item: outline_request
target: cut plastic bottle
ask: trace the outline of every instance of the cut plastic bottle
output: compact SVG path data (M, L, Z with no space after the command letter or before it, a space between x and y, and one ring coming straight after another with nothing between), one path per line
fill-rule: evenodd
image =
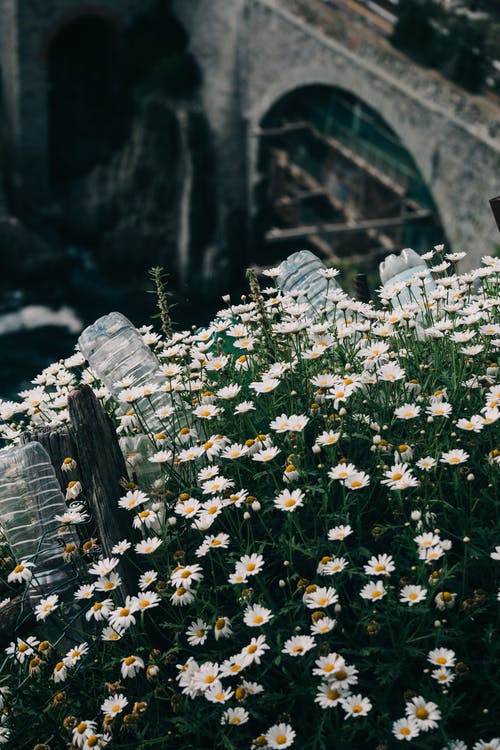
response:
M298 293L297 298L298 303L305 303L309 305L308 318L319 314L321 307L328 311L333 309L333 305L327 298L327 291L340 288L335 279L327 279L318 272L327 268L316 255L305 249L292 254L280 265L280 274L277 280L279 288L286 294Z
M31 442L24 445L11 447L0 451L0 526L16 562L29 561L34 563L33 576L29 589L29 596L33 606L40 598L54 592L63 592L72 581L73 573L62 561L63 545L74 538L69 532L63 536L59 535L60 522L55 519L56 515L63 515L66 510L66 504L48 454L40 443Z

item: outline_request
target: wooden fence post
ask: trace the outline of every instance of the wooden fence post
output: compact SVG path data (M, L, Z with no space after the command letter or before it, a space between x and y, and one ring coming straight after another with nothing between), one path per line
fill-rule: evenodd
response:
M119 481L128 478L126 466L113 423L102 407L89 385L83 385L71 390L68 400L71 434L76 447L76 458L83 489L89 510L96 525L100 543L106 557L111 557L113 546L125 538L130 539L138 534L132 530L130 513L118 506L118 502L124 491ZM119 571L123 584L121 588L123 595L135 593L137 588L137 570L123 558L120 558Z

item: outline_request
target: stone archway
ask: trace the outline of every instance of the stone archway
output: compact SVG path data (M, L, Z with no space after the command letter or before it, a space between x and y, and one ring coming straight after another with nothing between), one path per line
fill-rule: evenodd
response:
M48 76L48 95L50 174L53 188L83 175L97 164L105 160L112 151L122 143L127 134L127 94L119 89L117 71L120 64L121 27L115 18L104 14L88 12L71 17L58 27L47 46L46 53Z
M249 159L251 166L251 215L254 220L252 238L259 246L266 235L272 243L284 243L283 250L290 251L286 238L292 245L308 237L307 226L372 221L375 226L368 234L349 230L348 234L324 236L316 241L325 251L330 244L332 251L343 256L410 245L423 252L434 244L446 241L446 236L435 200L418 164L399 135L374 108L344 86L333 85L329 82L291 85L274 101L270 96L262 102L270 103L252 128ZM376 220L390 219L394 224L392 229L376 231ZM300 196L311 192L307 207ZM314 195L318 190L329 191L323 195ZM295 234L301 228L304 234Z

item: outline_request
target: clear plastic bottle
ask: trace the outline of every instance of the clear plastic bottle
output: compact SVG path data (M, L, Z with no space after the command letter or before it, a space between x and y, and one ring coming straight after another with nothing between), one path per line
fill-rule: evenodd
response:
M124 456L130 476L136 477L142 491L148 491L154 483L161 475L157 464L153 463L148 459L155 453L155 447L147 436L142 434L120 437L119 442L120 448Z
M100 318L82 332L78 340L80 350L89 363L92 369L114 396L118 397L122 389L115 383L129 377L133 387L152 385L161 389L166 385L166 380L160 369L159 362L149 347L145 344L141 335L133 324L125 316L118 312L112 312ZM172 397L164 391L160 390L147 397L141 397L137 402L138 409L150 430L155 433L165 426L154 413L160 408L172 404Z
M63 545L74 538L69 532L63 536L58 533L61 525L54 516L65 514L66 504L48 454L40 443L31 442L24 445L10 447L0 451L0 526L16 562L26 560L35 563L29 594L32 605L36 604L41 597L54 592L63 592L73 580L72 572L62 561Z
M298 303L308 303L310 307L310 317L318 313L321 307L331 311L333 307L326 297L326 292L340 287L334 279L327 279L318 272L327 269L318 257L308 250L302 250L292 254L282 263L277 281L280 288L286 294L298 292Z
M425 311L424 293L427 294L436 288L436 286L426 262L412 248L404 248L399 255L389 254L379 266L380 279L385 289L413 279L418 275L423 281L423 288L417 285L404 286L398 294L397 304L402 306L411 303L416 303L420 305L423 315Z

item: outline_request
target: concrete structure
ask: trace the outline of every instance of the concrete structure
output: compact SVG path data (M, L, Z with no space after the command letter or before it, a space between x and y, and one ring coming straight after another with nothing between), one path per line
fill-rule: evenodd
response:
M253 210L253 189L257 177L255 132L264 115L281 96L301 87L316 84L332 85L352 93L378 112L392 127L415 160L439 210L441 220L453 249L472 250L471 264L499 243L487 200L499 192L500 156L500 108L482 97L474 97L444 80L437 73L418 67L392 49L387 42L356 22L348 22L336 13L334 22L325 24L323 11L333 12L317 0L172 0L172 9L189 33L191 48L203 72L202 101L212 131L217 161L219 191L219 242L241 224L241 216ZM116 22L126 24L138 10L144 9L144 0L95 0L87 5L81 0L0 0L1 61L5 112L18 189L35 201L48 199L48 135L46 51L58 29L78 15L106 14Z

